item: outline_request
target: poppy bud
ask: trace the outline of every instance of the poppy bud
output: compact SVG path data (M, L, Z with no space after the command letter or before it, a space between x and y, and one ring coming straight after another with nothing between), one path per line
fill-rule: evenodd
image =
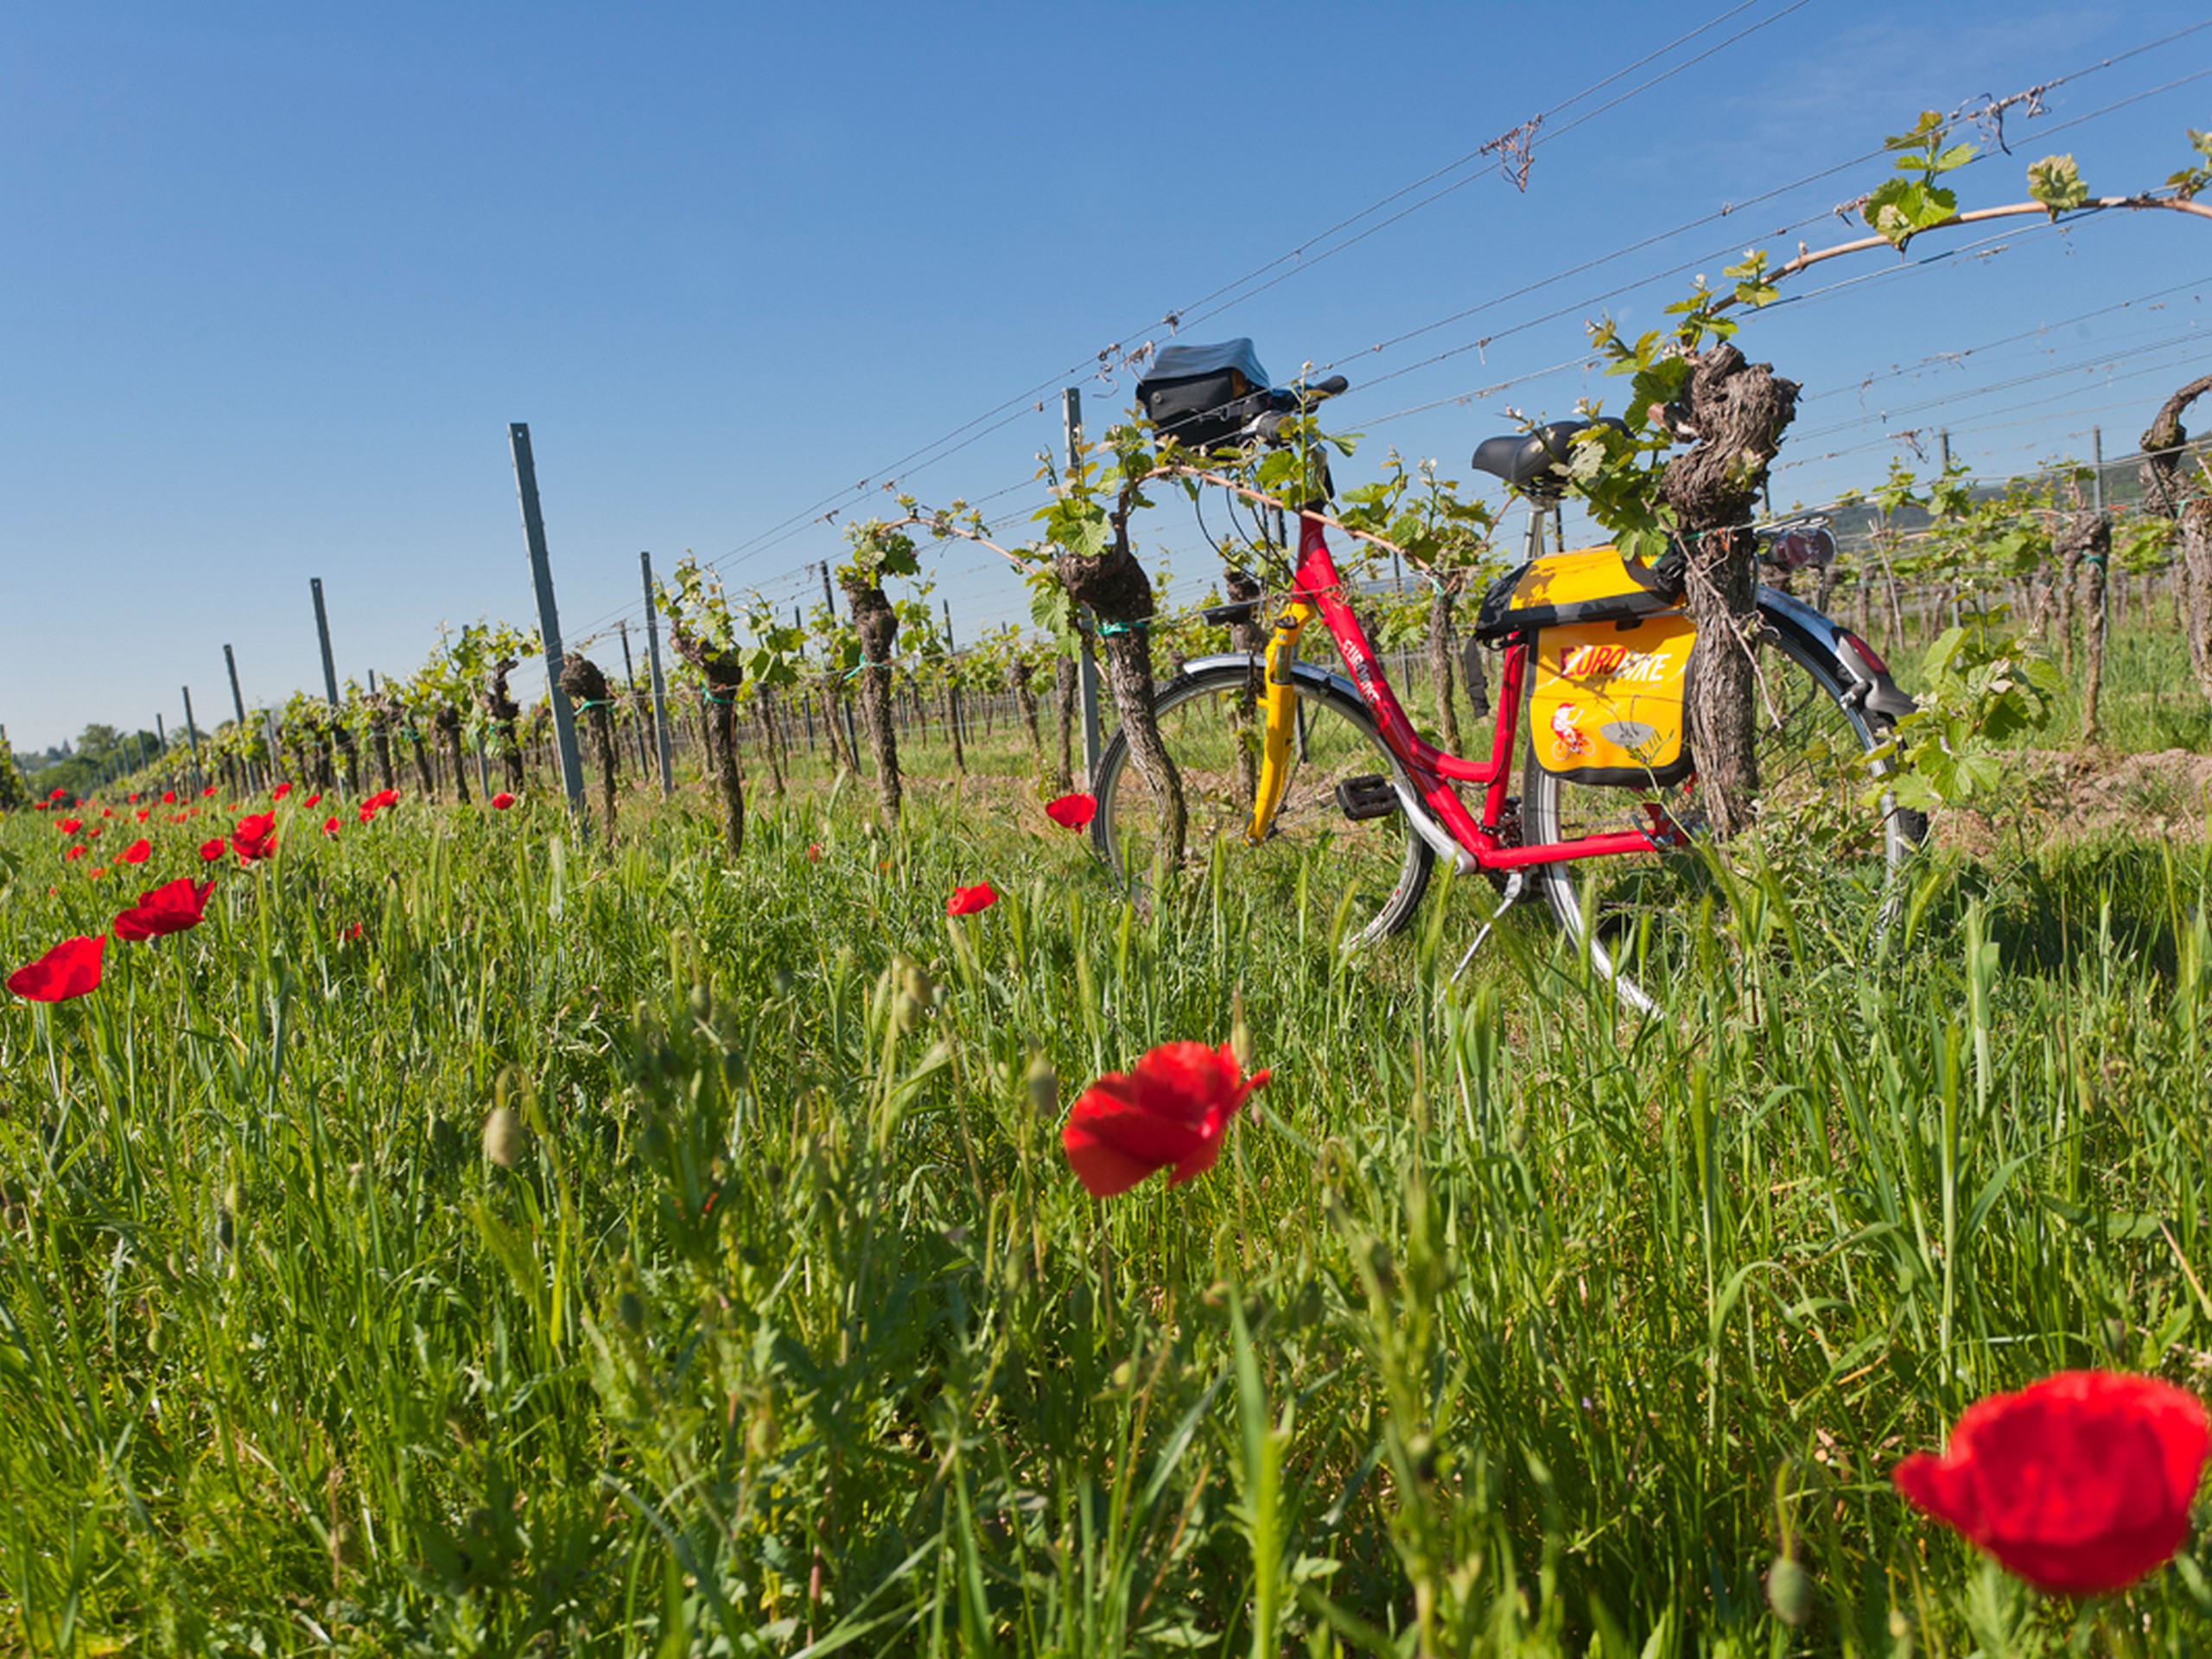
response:
M1415 1479L1425 1483L1435 1479L1437 1469L1437 1450L1433 1437L1425 1433L1417 1433L1407 1441L1407 1457Z
M518 1166L523 1152L524 1131L519 1116L510 1108L501 1105L494 1108L486 1119L482 1139L484 1157L503 1168L512 1170Z
M776 1420L772 1407L765 1402L755 1407L751 1415L747 1433L747 1452L755 1459L764 1459L774 1455L779 1439Z
M1811 1607L1812 1581L1809 1574L1796 1560L1785 1554L1776 1557L1766 1576L1766 1598L1777 1618L1786 1626L1796 1628L1804 1624Z
M893 1023L898 1032L904 1035L916 1029L931 1005L935 988L926 972L918 963L902 957L894 959L891 971L893 976L893 989L891 1004Z
M1393 1255L1387 1244L1378 1239L1370 1243L1368 1254L1370 1269L1380 1288L1388 1293L1395 1289L1396 1276Z
M710 1020L713 1012L713 996L711 988L703 981L693 982L689 993L689 1007L694 1018L702 1022Z
M1033 1109L1041 1116L1056 1117L1058 1111L1058 1071L1040 1049L1033 1053L1022 1079Z
M1240 987L1232 992L1231 1014L1231 1027L1228 1046L1241 1072L1252 1072L1255 1051L1252 1036L1246 1020Z
M634 1333L642 1331L645 1320L644 1305L634 1291L626 1288L618 1295L616 1313L621 1324Z

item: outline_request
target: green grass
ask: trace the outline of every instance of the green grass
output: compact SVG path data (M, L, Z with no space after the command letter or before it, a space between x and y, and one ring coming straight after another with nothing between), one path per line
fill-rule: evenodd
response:
M77 1003L0 1009L0 1645L41 1652L1184 1654L1368 1651L1606 1656L2202 1651L2212 1637L2211 1548L2088 1615L2035 1600L1904 1509L1886 1473L1983 1394L2069 1365L2145 1369L2203 1390L2212 1359L2203 1112L2212 970L2204 852L2117 842L1927 868L1889 957L1870 961L1863 917L1823 926L1797 874L1755 880L1662 1020L1630 1021L1524 912L1465 984L1448 980L1487 887L1461 882L1373 957L1334 958L1324 917L1274 917L1219 873L1137 914L1011 777L916 791L899 836L872 833L864 785L770 808L758 776L746 857L733 868L696 809L629 806L615 847L586 846L550 807L467 813L416 804L329 842L289 809L275 865L225 871L204 926L153 945L109 944L107 982ZM1030 1073L1041 1052L1062 1101L1165 1039L1227 1038L1238 992L1267 1088L1209 1176L1097 1204L1071 1177ZM36 813L1 826L0 959L13 967L195 861L207 820L163 830L144 872L89 880ZM1803 1624L1774 1618L1763 1577L1786 1552L1813 1580ZM485 1157L486 1118L502 1102L528 1126L513 1169ZM1004 897L979 918L949 923L944 894L988 879Z

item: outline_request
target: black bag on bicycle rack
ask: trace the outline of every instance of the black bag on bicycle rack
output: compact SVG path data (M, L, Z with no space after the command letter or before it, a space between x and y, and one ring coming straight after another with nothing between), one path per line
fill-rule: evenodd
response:
M1137 383L1138 401L1160 440L1173 439L1192 449L1204 450L1225 445L1268 406L1270 384L1249 338L1240 338L1216 345L1172 345L1159 349L1150 372Z

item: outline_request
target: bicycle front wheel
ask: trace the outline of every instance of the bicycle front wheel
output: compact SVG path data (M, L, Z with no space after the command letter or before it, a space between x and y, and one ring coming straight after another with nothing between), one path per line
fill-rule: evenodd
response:
M1160 691L1154 706L1162 743L1180 781L1186 822L1179 856L1169 843L1169 823L1158 787L1130 751L1126 730L1116 734L1103 753L1095 782L1094 844L1111 874L1141 896L1177 870L1205 869L1216 856L1253 906L1297 921L1302 931L1320 928L1347 949L1385 937L1406 925L1424 893L1434 857L1393 801L1385 808L1386 785L1411 787L1403 770L1382 743L1363 704L1332 687L1301 678L1295 687L1297 716L1287 785L1266 839L1255 845L1247 839L1264 739L1263 669L1256 662L1217 664L1179 676Z
M1544 842L1569 842L1606 832L1670 828L1688 844L1657 852L1576 861L1541 867L1536 877L1568 938L1586 950L1591 965L1632 1007L1649 1012L1700 958L1729 948L1722 925L1730 871L1757 857L1785 876L1815 915L1867 915L1878 930L1895 897L1892 873L1910 855L1925 830L1919 815L1898 810L1886 796L1870 806L1866 757L1887 734L1846 696L1843 680L1819 647L1771 614L1764 614L1756 654L1755 750L1758 791L1756 826L1726 846L1707 838L1708 816L1695 775L1677 786L1646 788L1580 785L1545 773L1529 756L1527 815L1531 838Z

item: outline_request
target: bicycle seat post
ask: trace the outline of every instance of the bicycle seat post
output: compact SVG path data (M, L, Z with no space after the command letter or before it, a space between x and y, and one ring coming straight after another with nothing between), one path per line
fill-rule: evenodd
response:
M1525 562L1533 562L1542 554L1544 543L1544 518L1552 504L1545 497L1533 493L1528 496L1528 525L1524 554Z

